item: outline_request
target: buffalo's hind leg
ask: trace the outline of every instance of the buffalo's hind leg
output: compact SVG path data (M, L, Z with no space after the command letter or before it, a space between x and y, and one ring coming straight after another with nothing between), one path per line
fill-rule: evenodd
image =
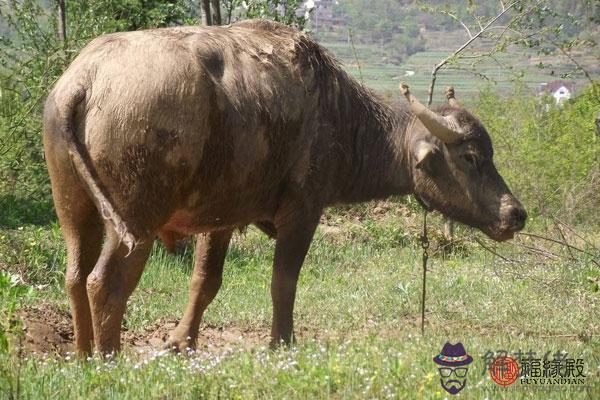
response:
M46 123L44 138L45 144L45 153L52 185L52 191L54 203L67 251L67 263L65 279L65 286L69 297L74 328L75 342L75 349L80 356L91 354L93 343L93 334L92 323L86 285L86 279L93 268L99 256L103 240L104 226L96 207L82 186L79 178L75 173L69 156L59 135L54 135L51 124Z
M93 343L93 337L92 322L87 294L86 281L98 258L102 246L104 227L95 207L83 192L82 196L67 207L61 206L61 202L55 200L58 215L67 251L67 265L65 279L65 285L69 298L74 328L75 344L75 349L80 356L85 356L91 354Z
M93 322L94 338L97 350L103 354L110 354L120 351L120 330L128 299L135 288L140 278L154 241L152 237L141 239L129 255L125 245L121 243L112 226L107 226L107 236L100 257L93 270L87 279L87 289Z
M184 314L176 328L170 334L167 343L167 347L178 351L184 351L188 348L195 348L200 323L204 312L216 295L222 283L222 275L225 257L232 235L232 230L224 230L198 235L196 244L195 263L190 283L188 303Z

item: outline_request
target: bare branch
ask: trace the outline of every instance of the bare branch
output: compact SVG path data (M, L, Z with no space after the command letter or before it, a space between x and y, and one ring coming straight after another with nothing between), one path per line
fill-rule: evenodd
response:
M446 15L450 17L456 21L463 26L464 29L466 30L469 37L470 38L474 37L473 36L470 30L466 24L459 18L454 14L450 12L442 10L441 13Z
M497 26L489 27L487 30L488 32L493 30L497 30L501 29L503 31L499 36L499 38L502 37L505 32L508 31L515 33L520 36L524 36L525 35L521 32L514 29L507 25L508 26Z
M524 232L519 232L518 235L521 236L530 237L544 240L565 246L567 248L578 251L584 254L591 256L596 256L594 254L580 248L567 243L565 239L562 240L564 241L559 241L555 239L541 235L532 233ZM561 234L562 236L562 231Z
M362 72L362 70L358 57L354 43L352 31L352 28L348 28L348 36L351 47L357 66L361 83L364 83Z
M503 261L514 264L518 263L516 260L510 259L503 256L489 247L484 244L482 240L477 237L474 237L475 241L483 248L492 254L502 259Z
M597 247L593 244L587 239L583 236L581 235L571 226L562 221L555 216L551 217L558 223L567 229L578 238L584 242L589 246L595 249L596 250L600 251L600 248Z
M479 17L475 16L474 15L474 19L477 23L481 31L482 30L484 29L482 24L481 23L481 19Z
M432 78L429 89L428 94L428 106L430 106L432 102L434 89L438 71L451 60L461 53L465 49L474 41L487 31L491 26L503 16L519 2L514 0L509 6L505 8L497 15L493 18L478 32L474 35L466 42L450 55L444 59L439 63L435 65L432 71Z
M557 223L556 220L554 222L557 229L562 239L562 243L567 249L571 258L571 259L575 260L576 259L573 254L569 244L568 243L566 238L558 222Z

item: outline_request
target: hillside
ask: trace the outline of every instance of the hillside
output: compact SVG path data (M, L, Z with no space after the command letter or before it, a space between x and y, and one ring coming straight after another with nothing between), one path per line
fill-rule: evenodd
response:
M406 80L420 97L424 97L431 78L431 71L434 65L450 54L468 39L467 33L458 23L442 12L426 12L415 6L414 2L378 0L372 2L343 0L330 9L333 18L328 26L322 10L317 8L321 21L318 29L313 30L312 35L342 61L349 72L360 79L361 73L364 83L375 90L387 96L397 97L397 87L400 80ZM534 92L541 83L562 79L574 80L577 92L589 85L589 81L576 65L555 48L511 46L494 57L481 60L473 67L469 62L440 71L437 83L438 93L447 85L454 85L462 98L473 96L483 87L490 84L503 93L511 89L517 79ZM599 43L600 31L596 22L600 8L587 1L576 2L566 1L556 5L556 10L564 10L565 16L562 40L583 38ZM600 76L600 58L596 47L583 47L578 50L572 50L571 55L595 80ZM476 2L478 7L473 13L478 16L493 15L497 7L497 1ZM493 46L490 40L484 39L473 43L469 51L488 52ZM467 1L455 5L456 14L464 17L464 21L473 21L466 7ZM558 17L548 17L545 23L549 25L558 21ZM433 1L426 4L433 5L445 2ZM353 41L356 53L351 50ZM572 22L579 17L580 23Z
M424 98L431 79L431 71L433 66L449 54L465 40L458 39L464 32L455 31L447 33L433 32L425 34L426 40L426 49L410 56L403 62L398 64L390 63L376 46L367 44L355 44L356 54L361 67L360 73L350 44L346 41L333 39L332 35L326 40L320 40L321 44L332 52L344 63L346 70L360 80L361 71L364 83L371 88L385 95L397 96L398 83L402 80L407 81L418 96ZM565 56L558 54L543 57L532 51L528 51L518 48L511 48L504 54L498 55L495 60L489 59L480 63L476 70L479 76L467 70L449 69L440 71L436 85L439 93L445 85L453 85L460 95L473 96L483 87L490 84L495 86L500 92L508 92L518 79L534 92L541 83L557 80L572 71L576 67ZM579 63L596 79L600 78L600 69L597 56L590 52L580 52L575 54ZM585 88L589 83L582 73L570 74L569 79L575 81L577 90ZM445 36L447 45L440 45L439 36ZM542 69L538 67L540 61L551 66ZM449 38L456 38L455 43Z

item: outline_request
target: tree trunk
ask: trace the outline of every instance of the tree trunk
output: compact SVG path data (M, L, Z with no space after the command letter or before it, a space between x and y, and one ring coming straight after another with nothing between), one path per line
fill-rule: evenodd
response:
M57 0L58 6L58 33L59 39L63 44L64 47L67 38L66 33L66 9L65 0Z
M212 0L203 0L201 1L202 13L202 21L203 25L208 26L212 25L212 21L210 7L210 1Z
M220 2L219 0L211 0L212 22L213 25L221 25L222 23L221 15Z

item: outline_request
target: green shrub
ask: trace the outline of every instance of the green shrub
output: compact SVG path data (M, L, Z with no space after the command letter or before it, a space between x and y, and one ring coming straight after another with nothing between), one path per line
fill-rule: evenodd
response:
M36 284L56 284L63 281L65 258L65 253L58 224L54 223L50 226L40 227L30 225L13 229L0 231L0 265L5 264L9 266L11 272L16 272L25 279L27 283Z
M22 303L31 293L31 288L23 284L19 276L11 274L6 271L0 270L0 303L2 306L0 309L0 353L7 353L9 350L9 335L18 333L18 318L16 318L16 314Z
M596 224L600 222L598 210L600 203L600 137L596 135L594 122L600 102L591 87L587 89L579 96L560 107L554 106L547 108L543 102L529 93L519 85L508 98L504 99L493 93L491 88L482 91L473 108L488 130L494 142L496 162L501 173L515 193L524 203L532 218L558 216L577 224L587 223Z
M64 44L58 39L56 10L46 8L41 1L24 0L0 6L0 16L8 32L0 41L0 224L13 227L19 222L42 224L53 218L49 181L44 160L41 136L43 103L49 91L70 61L87 42L101 33L164 26L182 22L187 14L187 2L179 0L165 2L119 1L110 0L92 1L81 0L68 2L67 29L67 40Z

